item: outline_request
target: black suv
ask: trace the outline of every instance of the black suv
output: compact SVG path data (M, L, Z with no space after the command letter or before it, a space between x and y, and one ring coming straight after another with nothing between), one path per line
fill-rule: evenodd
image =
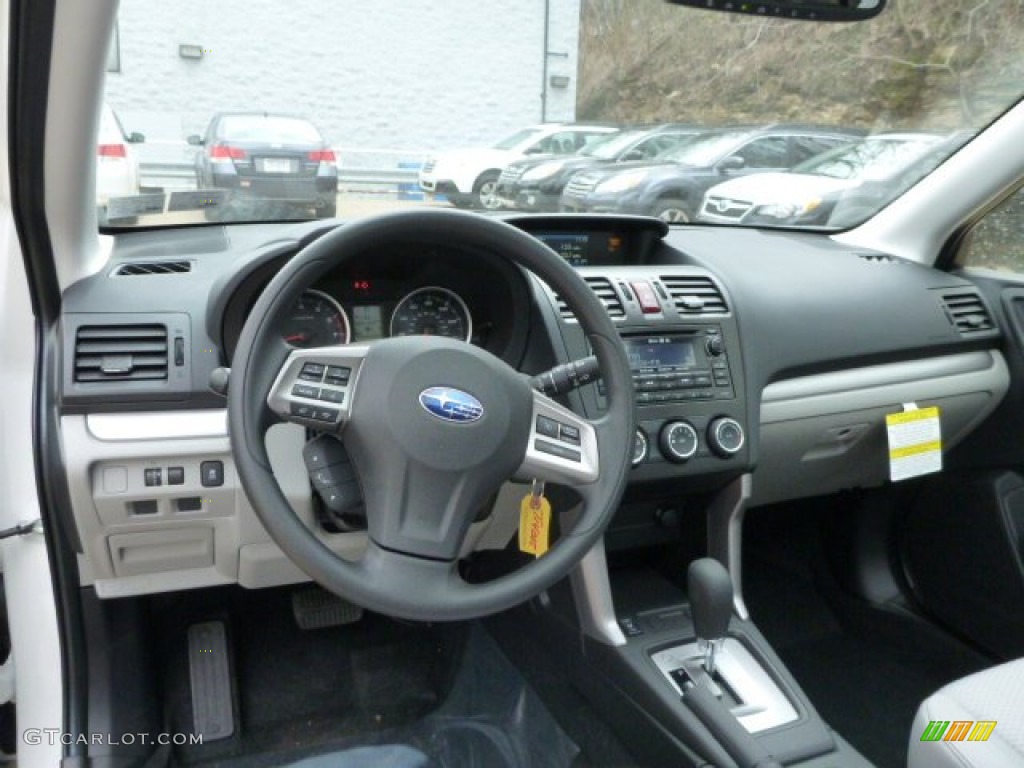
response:
M204 136L191 135L187 142L203 148L196 158L197 183L200 189L224 189L229 191L226 207L252 207L253 211L240 211L259 218L290 217L283 209L313 209L318 217L336 216L338 177L335 152L316 127L306 119L289 115L261 113L218 113L212 118ZM259 215L268 204L277 207L265 216Z
M695 218L707 189L734 176L772 170L787 169L817 154L856 140L864 135L864 131L844 128L800 125L772 125L755 127L745 126L716 129L693 139L651 160L617 164L613 167L582 171L573 176L565 188L560 201L560 208L567 211L612 212L655 216L671 222L687 222Z
M648 161L692 139L706 130L698 126L679 124L665 124L654 127L628 129L585 147L575 155L567 156L548 155L541 157L535 156L511 163L504 169L499 179L496 193L503 207L527 211L557 211L562 192L573 175L584 170L624 162Z

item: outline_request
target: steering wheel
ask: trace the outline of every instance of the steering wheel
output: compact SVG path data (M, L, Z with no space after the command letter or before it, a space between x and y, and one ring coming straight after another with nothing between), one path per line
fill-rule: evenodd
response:
M541 242L508 224L476 214L434 209L394 213L342 225L301 249L269 283L246 320L233 359L228 404L229 431L235 464L246 495L271 538L298 567L328 590L374 611L412 620L463 620L499 612L534 596L568 574L597 541L612 518L624 489L634 428L632 382L625 350L605 309L574 269ZM598 360L609 405L601 418L586 420L533 388L529 378L486 351L465 342L439 337L415 336L308 349L291 349L278 334L282 319L299 295L319 278L363 253L406 242L476 249L496 254L536 274L563 298L578 318ZM366 508L368 541L365 553L358 561L345 560L330 550L295 514L273 476L265 443L266 430L282 420L340 435L355 470ZM514 477L572 485L582 498L582 513L546 554L509 574L485 583L467 583L458 572L459 556L478 510L504 482ZM542 416L569 428L570 443L548 437L537 429ZM315 404L293 393L303 385L322 388L334 401Z

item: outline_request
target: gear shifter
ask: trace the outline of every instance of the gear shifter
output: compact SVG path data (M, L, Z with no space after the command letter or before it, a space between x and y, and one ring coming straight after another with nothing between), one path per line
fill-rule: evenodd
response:
M733 586L730 574L720 562L712 558L703 558L692 562L688 569L687 582L691 608L698 644L704 652L703 665L707 674L713 678L716 668L715 655L720 648L727 632L732 612L733 596Z

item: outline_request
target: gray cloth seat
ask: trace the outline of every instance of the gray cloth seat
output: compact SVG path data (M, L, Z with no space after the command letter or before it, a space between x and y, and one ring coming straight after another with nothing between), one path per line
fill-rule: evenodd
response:
M1024 658L997 666L950 683L925 700L918 709L910 736L908 760L908 768L998 768L1024 765ZM982 736L990 729L977 723L995 723L986 740L971 740L971 735ZM939 740L923 740L927 731L932 738L941 731Z

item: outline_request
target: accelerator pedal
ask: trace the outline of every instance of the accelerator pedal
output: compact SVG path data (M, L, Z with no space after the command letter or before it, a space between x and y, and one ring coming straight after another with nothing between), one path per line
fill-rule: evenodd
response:
M193 733L203 735L203 743L229 737L234 733L235 729L230 657L226 627L220 620L190 625L187 631L193 719Z
M292 593L292 609L297 624L301 630L319 629L355 623L362 619L363 608L318 587L297 591Z

